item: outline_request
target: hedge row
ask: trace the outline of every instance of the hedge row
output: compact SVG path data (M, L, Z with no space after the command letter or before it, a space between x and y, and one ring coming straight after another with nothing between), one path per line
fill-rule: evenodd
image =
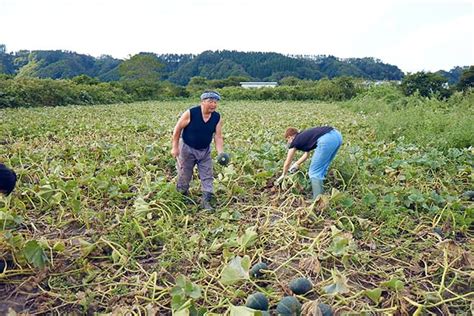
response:
M110 83L99 82L87 83L79 83L73 80L62 80L27 78L12 78L4 76L0 78L0 108L15 107L56 106L60 106L72 104L104 104L150 100L178 97L186 97L190 94L183 88L167 83L120 82Z

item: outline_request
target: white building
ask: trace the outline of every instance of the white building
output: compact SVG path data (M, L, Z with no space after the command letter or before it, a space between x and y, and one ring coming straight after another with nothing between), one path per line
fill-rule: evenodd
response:
M268 87L272 88L276 87L278 83L276 82L240 82L241 87L249 89L250 88L259 88Z

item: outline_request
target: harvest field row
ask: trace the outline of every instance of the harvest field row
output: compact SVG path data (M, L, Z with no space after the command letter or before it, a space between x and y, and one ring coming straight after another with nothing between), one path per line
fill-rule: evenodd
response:
M419 119L421 130L396 128L389 124L390 113L369 114L351 110L347 103L221 101L218 111L223 115L225 150L231 154L231 164L226 167L215 165L218 210L210 213L198 208L199 182L193 180L191 194L197 203L187 203L175 189L176 174L174 161L170 154L172 129L180 113L193 103L188 100L109 105L0 110L0 161L12 167L20 178L12 196L0 200L0 314L11 308L32 313L94 313L171 314L172 309L186 315L197 308L197 313L242 314L247 296L259 290L269 298L272 314L281 297L291 294L287 284L296 277L308 277L314 286L311 292L298 298L308 316L317 302L329 304L335 313L400 314L468 314L472 309L472 232L473 204L462 194L473 189L474 148L450 148L445 139L458 131L452 127L444 133L430 135L430 116L442 122L453 115L448 108L434 113L429 108ZM325 124L334 126L343 133L344 142L331 168L326 184L327 194L315 203L310 202L310 187L305 168L286 179L281 187L272 186L279 174L286 154L283 132L289 125L301 129ZM260 279L249 276L248 267L259 262L267 262L268 268ZM429 143L430 138L444 146L436 148ZM472 107L463 114L474 118ZM393 130L381 132L383 123ZM414 142L417 136L424 141Z

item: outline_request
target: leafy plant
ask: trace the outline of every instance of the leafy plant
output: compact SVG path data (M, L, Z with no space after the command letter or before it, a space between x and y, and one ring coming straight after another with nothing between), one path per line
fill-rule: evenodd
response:
M201 288L187 279L184 275L177 275L175 286L171 290L171 306L174 311L179 311L184 309L188 309L192 306L193 302L201 297Z

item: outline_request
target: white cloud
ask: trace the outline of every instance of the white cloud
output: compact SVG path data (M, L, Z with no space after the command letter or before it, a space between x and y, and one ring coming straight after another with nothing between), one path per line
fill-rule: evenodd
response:
M474 20L472 15L468 15L462 17L436 24L431 24L422 26L415 30L399 41L377 52L379 56L384 56L386 61L397 65L405 71L414 72L423 70L428 71L435 71L441 69L448 70L455 66L461 66L473 64L474 55Z
M270 51L282 53L303 54L329 54L341 57L374 57L399 66L404 70L439 69L456 65L473 64L473 14L472 1L425 0L373 1L366 0L354 1L334 0L330 1L292 0L199 0L195 1L183 0L166 1L162 0L42 0L0 0L0 43L4 43L9 51L43 49L65 49L93 55L109 54L121 58L143 51L159 53L199 53L205 50ZM427 14L419 14L412 10L417 7L428 8Z

